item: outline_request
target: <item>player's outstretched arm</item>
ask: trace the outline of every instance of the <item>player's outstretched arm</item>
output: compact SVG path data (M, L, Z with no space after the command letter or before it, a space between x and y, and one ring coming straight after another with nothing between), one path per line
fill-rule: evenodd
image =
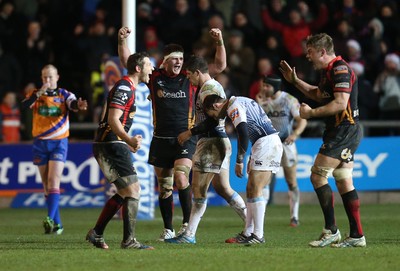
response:
M321 101L321 97L319 87L315 86L309 84L297 77L296 71L296 67L291 67L285 60L281 60L279 69L286 81L287 81L293 85L303 93L304 95L313 100L319 102Z
M119 29L118 34L118 54L120 61L123 66L123 67L127 68L127 61L129 57L131 54L131 52L128 46L126 41L131 32L131 29L127 27L123 27Z
M216 51L215 55L214 62L209 65L209 72L212 77L214 77L225 69L227 65L226 56L226 50L224 44L224 42L221 30L217 28L212 28L209 33L210 33L211 38L212 37L216 44Z

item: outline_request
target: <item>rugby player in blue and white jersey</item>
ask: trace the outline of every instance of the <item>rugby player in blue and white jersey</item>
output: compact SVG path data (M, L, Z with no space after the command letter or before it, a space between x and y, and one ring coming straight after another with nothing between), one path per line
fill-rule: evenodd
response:
M252 244L264 243L264 221L266 204L263 195L263 188L270 183L272 174L279 171L283 151L282 144L277 131L273 126L271 121L262 108L258 105L256 101L246 97L237 97L233 96L229 99L224 99L216 95L209 95L204 99L203 108L207 115L217 120L228 116L231 120L236 130L238 141L238 149L235 168L235 173L239 178L243 177L244 161L245 154L247 150L249 141L252 143L250 158L247 168L248 180L246 189L247 203L247 211L246 224L244 230L239 234L231 239L229 243Z
M290 226L295 227L299 226L299 213L300 191L298 187L296 175L297 163L298 159L297 154L297 150L295 142L307 126L307 120L300 117L299 109L300 105L299 101L293 96L286 92L281 90L281 78L275 75L271 75L263 78L263 83L261 88L255 99L265 111L272 122L274 127L279 131L279 136L283 144L283 152L281 164L284 172L284 176L289 189L290 222ZM268 195L269 187L264 188L264 194L268 202Z

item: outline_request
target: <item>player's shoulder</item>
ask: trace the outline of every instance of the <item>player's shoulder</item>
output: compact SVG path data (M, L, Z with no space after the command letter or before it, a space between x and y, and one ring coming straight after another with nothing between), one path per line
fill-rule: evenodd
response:
M221 97L222 98L226 98L226 95L222 86L219 82L213 79L206 81L201 87L199 93L201 100L204 101L205 97L206 97L210 95L217 95Z
M289 93L284 91L282 91L282 98L286 99L287 100L292 101L294 102L299 100L296 98L296 97Z
M123 77L118 81L116 83L114 87L116 91L130 91L132 90L132 86L130 81Z
M337 57L332 64L332 71L334 75L346 74L351 73L351 69L348 63L340 57Z

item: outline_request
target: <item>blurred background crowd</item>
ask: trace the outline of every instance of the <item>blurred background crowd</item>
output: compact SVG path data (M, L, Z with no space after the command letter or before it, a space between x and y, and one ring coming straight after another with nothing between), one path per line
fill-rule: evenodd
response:
M227 53L227 69L216 78L224 86L228 96L235 95L255 97L262 83L262 75L279 74L278 67L279 61L283 59L295 66L299 77L312 84L316 84L319 76L305 58L305 40L308 35L321 32L329 33L334 40L336 54L342 56L351 66L359 77L359 103L361 120L400 120L400 1L392 0L325 0L321 1L301 0L137 0L136 51L148 51L157 63L162 62L162 51L165 44L178 43L184 47L186 58L191 54L202 55L209 59L213 58L215 47L208 34L210 28L216 27L222 29ZM0 116L13 113L21 131L20 141L31 140L31 117L29 111L18 107L26 92L41 85L40 69L46 64L53 63L59 70L60 78L59 85L89 101L90 109L86 114L71 115L71 122L92 122L96 120L96 109L103 103L104 93L101 74L103 61L109 57L117 55L117 35L122 19L122 0L0 0ZM370 135L400 135L399 128L373 130ZM284 89L301 100L313 105L288 84L284 84ZM7 142L3 132L0 141Z

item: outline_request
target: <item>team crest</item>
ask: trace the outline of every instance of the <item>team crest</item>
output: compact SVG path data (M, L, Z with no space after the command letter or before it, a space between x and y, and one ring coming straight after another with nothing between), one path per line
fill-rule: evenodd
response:
M350 161L351 160L353 156L350 149L346 148L343 150L342 150L341 154L341 158L344 160Z
M348 72L348 67L345 65L341 65L333 68L335 76L337 74L347 74Z
M233 110L229 112L229 115L232 121L234 121L238 116L239 118L239 113L238 108L237 108L233 109Z

